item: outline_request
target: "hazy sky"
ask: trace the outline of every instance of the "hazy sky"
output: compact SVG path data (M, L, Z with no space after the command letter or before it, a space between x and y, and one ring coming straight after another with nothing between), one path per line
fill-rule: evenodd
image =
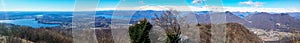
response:
M70 10L74 9L74 7L76 0L1 0L0 5L0 10L8 10L6 11L13 10L49 10ZM130 7L143 6L147 5L158 6L195 6L200 7L206 5L203 3L215 3L214 1L218 1L220 0L213 0L213 1L209 0L100 0L98 4L98 8L107 8L124 7ZM225 7L253 7L270 8L300 8L300 5L298 5L300 1L300 0L222 0L222 3L218 3L216 4L222 5ZM85 1L88 2L95 2L95 0L91 0L89 1ZM87 4L85 5L89 5L91 4Z

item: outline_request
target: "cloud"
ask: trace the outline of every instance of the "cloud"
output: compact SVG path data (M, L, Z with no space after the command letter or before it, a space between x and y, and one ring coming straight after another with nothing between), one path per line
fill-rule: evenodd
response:
M149 10L160 11L174 9L172 10L183 11L209 11L207 9L202 7L188 6L141 6L139 7L125 7L111 8L99 8L96 10L101 10L99 11L104 10Z
M112 8L100 8L96 9L99 11L104 10L150 10L159 11L173 9L179 11L211 11L211 8L203 7L187 6L141 6L139 7L128 7ZM237 12L279 12L283 13L288 12L300 12L300 11L299 9L283 8L256 8L240 7L221 7L223 11L220 12L224 12L226 11Z
M143 1L139 1L139 4L145 4L145 2Z
M193 4L200 4L204 1L206 0L193 0L192 3Z
M225 10L224 11L238 12L273 12L280 13L293 12L300 12L300 10L288 8L250 8L236 7L224 7Z
M254 3L251 1L247 1L245 2L241 2L238 4L247 5L252 5Z
M250 0L249 1L241 2L238 4L245 5L246 5L254 7L259 7L263 6L264 3L262 2L254 2Z
M262 5L265 3L260 2L255 2L252 4L256 7L264 6Z

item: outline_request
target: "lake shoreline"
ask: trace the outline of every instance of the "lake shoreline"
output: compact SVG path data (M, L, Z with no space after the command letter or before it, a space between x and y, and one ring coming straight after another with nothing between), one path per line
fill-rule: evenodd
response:
M53 27L60 26L60 24L55 24L41 23L39 22L35 19L17 19L13 20L0 20L0 23L5 23L10 24L23 26L27 26L35 28L48 27Z

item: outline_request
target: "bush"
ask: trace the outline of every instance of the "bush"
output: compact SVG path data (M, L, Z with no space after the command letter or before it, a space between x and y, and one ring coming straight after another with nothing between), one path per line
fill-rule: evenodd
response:
M144 19L139 22L140 23L134 24L134 25L129 27L129 33L131 41L131 43L150 43L149 34L150 31L152 27L152 26L149 22L148 23L146 19Z

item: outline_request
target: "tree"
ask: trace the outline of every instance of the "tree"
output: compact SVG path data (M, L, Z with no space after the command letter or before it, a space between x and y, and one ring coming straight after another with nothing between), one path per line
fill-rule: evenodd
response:
M291 29L291 33L293 34L291 38L292 43L299 43L300 41L298 40L299 38L299 32L296 31L296 29Z
M157 14L153 14L155 15L155 20L154 18L155 24L156 25L157 25L161 27L163 29L164 29L165 32L167 36L167 43L179 43L179 42L181 38L180 37L181 32L180 29L180 24L177 22L180 22L176 19L178 19L178 12L174 10L168 10L170 11L165 11L163 14L158 16Z
M299 32L293 33L296 35L294 36L295 38L294 37L295 43L300 43L299 36ZM294 31L296 31L295 29Z
M149 35L150 29L151 31L152 25L145 19L142 20L136 24L134 24L134 25L129 27L129 33L131 41L131 43L150 43Z

